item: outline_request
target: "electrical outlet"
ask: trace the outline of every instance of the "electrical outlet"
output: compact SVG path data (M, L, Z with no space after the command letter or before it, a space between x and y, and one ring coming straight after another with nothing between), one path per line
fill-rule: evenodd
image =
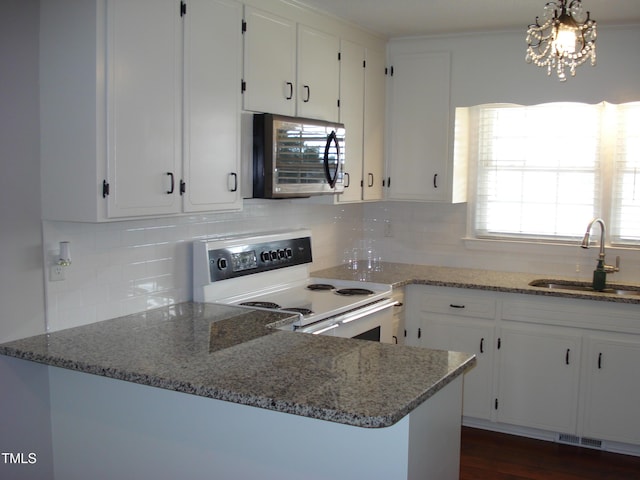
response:
M392 237L393 235L392 226L391 221L385 221L384 226L384 236L387 237Z
M60 281L65 280L65 266L55 264L51 266L49 280L53 282L54 281Z

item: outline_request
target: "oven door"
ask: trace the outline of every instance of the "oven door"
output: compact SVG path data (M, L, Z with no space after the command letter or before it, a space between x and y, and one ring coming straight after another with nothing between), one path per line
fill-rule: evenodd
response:
M347 338L354 338L377 341L384 343L393 343L393 334L392 330L393 314L392 308L397 305L397 301L390 299L385 299L354 310L316 323L296 330L298 332L310 333L320 335L326 335Z

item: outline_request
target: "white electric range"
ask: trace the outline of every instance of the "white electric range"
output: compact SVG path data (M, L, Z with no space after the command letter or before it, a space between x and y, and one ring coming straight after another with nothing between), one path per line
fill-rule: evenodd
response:
M392 288L389 284L310 277L309 270L312 260L312 245L311 232L307 230L272 232L253 235L210 239L195 241L193 245L194 279L194 302L210 302L247 308L285 311L298 316L297 321L284 328L292 331L380 341L392 343L392 308L397 303L390 298Z

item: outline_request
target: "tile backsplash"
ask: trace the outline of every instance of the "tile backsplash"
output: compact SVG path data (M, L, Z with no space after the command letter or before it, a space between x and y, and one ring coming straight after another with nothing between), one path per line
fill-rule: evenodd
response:
M202 237L285 229L308 228L312 230L314 260L311 270L333 266L340 263L366 240L367 247L373 247L381 260L404 263L538 273L542 276L560 276L590 280L598 252L597 248L583 250L577 245L527 244L510 244L503 242L474 242L466 239L466 205L431 204L404 202L377 202L360 204L334 205L322 200L255 200L245 200L244 210L239 212L93 224L44 221L43 226L46 277L45 286L47 328L52 331L102 320L192 299L191 241ZM640 282L640 250L609 247L606 258L611 264L619 254L622 258L621 271L610 278L612 282ZM71 241L72 265L65 270L65 281L51 282L48 276L50 265L57 260L59 241Z
M362 206L317 204L306 200L246 200L242 212L195 215L96 224L43 221L47 331L53 331L90 323L192 299L192 273L191 242L196 239L212 236L239 234L285 229L308 228L312 231L314 259L312 269L326 268L340 262L344 251L362 238ZM65 268L65 280L52 282L49 277L50 266L58 260L59 241L70 241L72 265Z

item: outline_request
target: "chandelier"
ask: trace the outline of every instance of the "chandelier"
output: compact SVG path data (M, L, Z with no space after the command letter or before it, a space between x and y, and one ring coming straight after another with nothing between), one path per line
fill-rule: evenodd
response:
M547 75L551 75L551 71L555 70L560 81L566 81L565 68L569 68L571 76L575 76L576 67L581 65L590 59L592 67L596 62L596 22L590 18L590 12L584 10L581 0L559 0L546 3L540 25L540 17L536 17L535 23L528 26L526 62L542 67L547 67Z

